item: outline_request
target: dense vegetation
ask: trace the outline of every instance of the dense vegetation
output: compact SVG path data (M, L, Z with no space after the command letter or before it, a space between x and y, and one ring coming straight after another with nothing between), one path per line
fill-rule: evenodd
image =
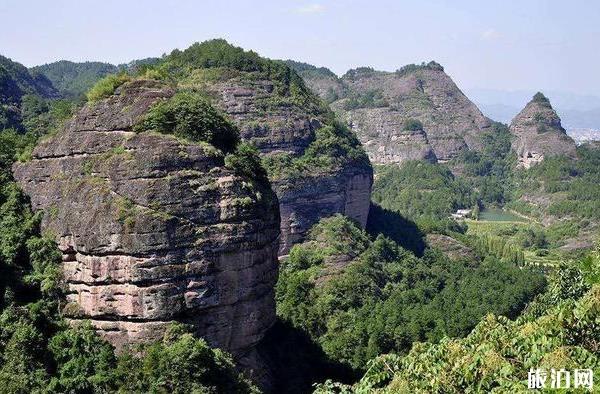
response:
M37 97L41 99L53 98L57 97L57 93L50 83L44 76L36 74L32 74L22 65L0 55L0 130L10 128L22 131L24 128L22 124L22 101L27 97Z
M450 164L461 168L463 176L471 187L476 190L480 204L502 204L511 198L512 188L511 178L513 169L516 163L516 159L511 149L511 135L506 125L494 122L490 131L482 132L481 139L482 148L480 151L470 150L465 151Z
M206 142L220 149L224 152L230 152L234 150L239 141L239 132L233 123L223 114L212 106L208 100L198 93L180 91L168 100L160 102L153 106L145 116L142 122L136 127L142 130L152 130L164 133L171 134L194 141L201 141Z
M600 330L598 323L600 307L600 254L597 249L577 266L563 266L552 274L547 292L537 297L517 319L511 320L503 316L487 315L465 339L444 338L438 344L416 343L409 353L403 356L392 354L381 356L369 362L369 368L361 380L352 386L328 382L318 386L316 393L362 393L369 392L392 393L427 393L526 392L529 369L541 368L547 370L551 368L572 370L578 368L590 368L597 374L600 370L599 344Z
M337 78L336 74L329 69L325 67L317 67L313 65L306 63L296 61L292 60L285 60L285 65L286 64L293 69L304 78L312 76L316 76L333 78Z
M574 160L564 157L552 157L533 167L529 170L522 170L517 172L515 178L516 191L514 201L525 195L533 196L543 194L549 197L550 204L545 205L539 204L525 204L518 202L512 205L513 208L529 215L540 218L549 215L560 217L570 217L582 220L600 220L600 150L584 146L580 146L577 151L579 160Z
M372 200L384 208L398 212L403 216L414 221L423 227L428 227L429 223L443 221L459 208L470 208L477 204L477 196L465 180L454 176L449 168L441 165L418 161L408 161L399 167L394 165L378 167L376 180L373 187Z
M362 108L372 108L385 107L390 106L388 102L381 91L374 89L358 94L350 94L346 101L344 101L343 108L346 110L350 110Z
M415 64L409 64L402 67L395 72L399 76L403 76L410 73L421 70L425 70L444 71L444 68L438 63L434 61L431 61L427 63L424 62L419 65Z
M38 95L42 97L56 97L57 95L50 81L42 75L34 73L30 73L26 67L7 58L0 55L0 104L13 104L18 105L22 96L29 94Z
M66 98L77 99L81 97L99 80L110 74L118 73L118 67L108 63L98 62L85 62L79 63L63 60L52 63L34 67L30 70L35 73L43 75L50 80L52 84L58 91L62 97Z
M527 302L544 287L544 279L540 273L489 257L480 262L450 260L440 253L428 249L422 258L418 258L381 234L374 241L347 218L338 216L324 219L312 229L306 242L293 247L288 258L282 264L276 294L278 315L310 336L331 359L361 370L371 358L385 352L406 352L413 342L425 340L437 341L444 336L464 336L486 313L496 313L515 317Z
M288 179L319 175L323 171L339 170L350 164L369 168L370 164L369 159L356 136L342 123L335 121L330 124L316 130L314 139L301 156L295 156L286 153L270 155L263 158L263 163L270 176L275 179L286 178Z

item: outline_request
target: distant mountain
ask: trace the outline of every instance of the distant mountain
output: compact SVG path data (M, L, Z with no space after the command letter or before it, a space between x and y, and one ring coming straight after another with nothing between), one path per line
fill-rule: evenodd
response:
M481 132L490 128L491 123L461 91L438 63L434 62L405 66L394 72L377 71L368 67L362 67L351 70L340 78L325 68L319 68L302 63L288 61L289 65L296 69L310 88L331 104L332 109L349 123L365 147L372 162L381 164L396 163L416 159L447 161L458 155L461 151L481 148Z
M325 67L317 67L306 63L289 60L285 60L285 63L296 71L305 81L311 90L316 93L327 102L330 103L339 99L347 96L348 92L348 88L338 77L338 76L329 69Z
M100 79L109 74L118 72L118 67L109 63L95 62L89 62L77 63L64 60L31 68L32 72L43 75L48 78L63 97L75 98L82 95Z
M568 92L556 91L547 91L546 95L552 102L555 109L562 119L563 124L569 134L574 136L578 133L577 129L585 129L600 130L600 97L592 95L582 95ZM490 89L466 89L466 94L475 102L485 115L497 121L509 123L536 92L523 90L515 91L506 91Z
M75 62L63 60L31 68L31 72L43 75L51 81L54 86L60 93L62 97L69 98L77 98L82 96L86 92L99 80L107 75L123 71L129 72L134 71L140 66L155 63L160 59L156 58L147 58L145 59L135 60L125 64L115 65L103 62Z
M542 161L545 157L561 155L576 157L576 146L574 141L566 134L566 130L562 127L561 120L548 99L542 93L538 92L519 114L511 121L510 131L513 135L512 147L517 154L520 165L527 168Z
M21 129L21 104L24 96L31 95L44 98L57 98L59 94L48 79L43 75L31 72L23 65L3 56L0 56L0 130L7 128L14 128Z
M47 98L53 98L58 96L58 93L47 78L39 73L31 72L22 64L15 62L8 58L0 55L0 103L6 105L19 105L23 95L32 94Z

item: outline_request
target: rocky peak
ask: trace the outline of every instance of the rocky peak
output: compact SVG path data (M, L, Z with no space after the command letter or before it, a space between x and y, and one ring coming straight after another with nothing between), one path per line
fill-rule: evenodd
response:
M275 320L273 287L276 280L279 219L277 200L269 185L225 164L223 153L206 143L197 143L170 135L133 129L152 106L173 96L174 88L162 82L143 79L125 83L106 98L86 106L58 134L43 141L34 149L32 161L14 164L14 176L30 198L33 208L44 212L42 230L54 235L63 254L63 267L68 302L63 312L70 320L89 319L102 335L117 347L130 343L158 339L172 320L188 323L211 344L239 355L250 351Z
M365 147L371 161L382 164L395 163L416 159L448 161L465 149L481 149L480 133L491 126L491 122L479 110L458 88L444 70L442 66L435 62L418 65L407 65L394 72L384 72L375 70L369 67L362 67L348 71L338 82L343 88L344 95L333 101L331 105L335 112L347 120ZM406 125L417 121L423 125L421 129L407 128ZM312 87L319 84L309 77L307 84ZM319 94L323 95L321 89L316 89Z
M576 154L576 146L574 141L567 135L558 115L551 105L549 100L539 91L518 115L513 119L510 125L510 130L513 135L512 147L517 154L520 166L527 168L542 161L545 157L559 155L566 155L574 158Z

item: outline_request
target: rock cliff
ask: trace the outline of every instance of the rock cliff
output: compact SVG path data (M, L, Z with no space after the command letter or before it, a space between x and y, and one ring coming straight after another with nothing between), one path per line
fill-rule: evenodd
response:
M546 97L541 93L537 93L525 107L512 121L509 129L513 135L512 148L517 154L520 166L528 168L535 164L540 162L546 157L560 155L564 155L574 158L576 154L576 143L566 134L566 130L562 127L560 118Z
M345 166L334 166L324 169L311 168L299 177L271 177L272 184L280 202L281 228L280 255L286 254L294 244L303 240L308 230L322 218L340 213L356 220L364 229L368 215L372 182L372 169L368 166L348 162ZM326 113L322 111L308 111L302 106L277 101L273 80L261 80L250 82L239 79L233 79L223 83L215 83L207 87L220 107L230 116L240 129L242 139L253 143L264 156L283 154L295 159L302 158L307 148L317 139L317 130L322 127L325 120ZM272 102L266 111L263 106L265 102Z
M394 72L383 72L364 67L349 71L336 82L340 85L326 84L326 77L316 72L301 72L309 87L325 98L334 97L331 105L335 112L349 123L365 147L371 161L379 164L400 163L406 160L421 159L432 162L437 161L445 162L455 157L465 149L481 149L480 133L490 128L491 123L467 97L459 89L438 63L431 62L423 65L408 65Z
M292 175L287 171L269 171L269 177L280 202L281 232L280 255L286 254L294 243L302 241L308 230L322 218L339 213L355 219L364 229L367 220L373 174L371 167L360 143L352 133L345 133L336 126L331 134L323 134L322 130L334 123L332 114L316 95L309 91L295 72L283 63L259 57L255 54L233 47L222 40L212 40L170 55L166 62L181 67L192 65L192 70L182 77L179 85L205 92L212 102L226 113L239 128L242 139L255 145L266 160L286 169L303 167ZM219 54L234 52L245 61L239 61L234 65L205 60L211 51ZM219 55L219 60L228 57ZM311 156L310 164L306 156Z
M170 98L176 90L171 86L159 81L140 79L120 85L108 98L87 105L57 135L47 138L36 146L31 162L14 164L14 176L30 198L34 209L44 211L43 230L55 236L62 252L68 303L63 311L69 319L89 319L102 335L118 347L128 343L159 338L168 324L173 321L188 323L211 344L239 355L251 349L275 321L273 287L276 280L279 219L277 199L267 181L252 179L225 165L223 153L206 143L191 142L174 136L145 131L133 131L133 127L155 102Z

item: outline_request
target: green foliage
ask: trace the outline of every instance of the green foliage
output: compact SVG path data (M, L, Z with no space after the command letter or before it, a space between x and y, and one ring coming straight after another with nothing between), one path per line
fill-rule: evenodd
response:
M54 392L103 392L114 391L117 385L117 374L116 367L117 361L112 346L98 336L89 323L76 326L70 329L61 330L49 340L48 347L57 365L57 372L51 379L49 389Z
M586 219L595 221L600 220L600 150L581 146L577 150L579 160L574 160L561 156L547 158L542 162L528 170L517 171L515 175L515 182L514 201L518 201L521 197L543 195L545 200L551 203L536 206L531 212L526 212L527 207L517 203L509 204L512 208L527 214L536 214L540 217L554 216L560 218L575 218L581 221Z
M453 160L454 164L462 167L463 176L468 184L477 191L478 199L485 203L502 204L510 199L512 191L511 175L515 162L514 155L511 151L511 135L506 125L499 123L493 123L491 130L481 134L482 151L469 150L462 152L459 157Z
M396 71L396 75L402 76L416 71L425 70L444 71L444 68L438 63L434 61L431 61L427 63L424 62L419 65L413 64L409 64L402 67Z
M372 108L385 107L389 106L388 100L384 97L382 92L378 90L369 90L362 93L355 93L351 95L344 103L344 110L351 110L361 108Z
M131 80L130 76L123 72L118 74L111 74L98 81L86 94L86 96L89 102L95 102L112 95L118 87Z
M171 134L194 141L202 141L210 144L225 152L230 152L234 150L239 141L239 133L237 129L225 115L211 105L209 101L199 93L184 91L180 91L168 100L158 102L149 110L142 121L136 126L136 130L152 130L163 133Z
M423 125L419 120L411 118L408 118L404 123L403 128L404 130L415 131L422 131L423 129Z
M219 68L236 70L246 73L251 76L272 80L275 84L275 93L281 97L287 97L295 104L313 110L321 107L320 101L307 89L301 77L291 68L281 61L272 60L261 57L253 51L245 51L241 48L233 46L223 39L215 39L197 43L182 51L175 50L161 62L159 66L164 68L177 79L183 78L193 69Z
M204 340L196 338L192 335L184 332L182 328L175 326L168 331L162 341L145 346L133 352L129 352L120 357L118 371L123 376L119 383L119 391L124 392L142 392L182 394L189 393L258 393L257 388L235 370L235 366L230 356L220 350L211 349Z
M493 256L502 261L510 263L517 266L523 266L525 263L525 257L523 251L518 246L507 241L506 239L489 235L485 235L474 239L470 242L482 256Z
M407 355L401 357L393 354L381 356L369 362L369 368L361 380L352 387L330 381L317 386L316 393L352 393L441 392L454 393L477 392L523 392L527 390L527 374L531 368L559 369L590 368L597 374L600 369L598 340L600 333L597 321L600 308L600 288L596 276L589 276L589 271L598 272L600 260L596 251L580 269L565 266L553 274L547 292L535 299L520 317L513 321L492 315L487 315L465 339L454 339L444 338L439 344L417 343Z
M329 69L325 67L317 67L313 65L306 63L296 61L292 60L285 60L284 62L298 73L304 76L305 75L324 77L330 78L337 79L337 75Z
M19 105L21 101L22 96L27 95L35 95L46 98L56 97L56 92L49 80L43 76L35 73L30 73L26 67L3 56L0 56L0 105Z
M546 106L550 106L550 104L549 100L543 93L539 92L537 92L533 97L532 101Z
M483 315L493 312L514 317L534 295L544 287L543 275L528 269L520 269L515 265L490 258L479 264L451 261L441 254L428 250L422 258L417 258L382 235L370 242L359 229L350 230L351 222L341 216L322 220L311 232L306 242L293 247L288 258L282 262L276 293L278 315L298 329L303 330L320 346L328 357L357 369L363 369L368 360L384 352L403 352L408 350L413 342L423 340L438 340L445 335L456 336L466 335Z
M315 137L302 156L294 157L288 154L277 154L263 157L263 163L271 179L288 178L288 179L315 176L324 171L328 172L341 169L349 165L359 166L365 168L370 168L369 159L357 138L346 126L338 122L317 129Z
M75 99L81 97L87 91L99 80L110 74L114 74L118 72L118 68L111 64L99 62L87 62L77 63L63 60L56 62L34 67L30 71L41 74L50 80L52 84L60 93L62 97L71 98Z
M372 202L370 207L366 229L369 234L376 237L381 234L391 239L404 248L411 251L418 256L422 256L426 246L423 233L416 223L391 210L383 208L377 204Z
M352 80L351 81L360 79L360 78L375 74L376 72L373 68L369 67L357 67L359 68L352 69L347 71L342 77L342 79Z
M384 208L398 212L404 217L414 221L422 227L430 227L445 219L460 208L472 207L477 201L477 196L464 180L455 177L449 169L443 165L427 163L420 161L409 161L399 166L384 166L377 168L377 175L373 187L372 200Z
M253 181L257 181L263 183L264 185L268 184L268 180L266 171L262 165L258 150L253 145L246 143L242 143L237 146L236 151L225 156L225 166L239 175L247 178Z

